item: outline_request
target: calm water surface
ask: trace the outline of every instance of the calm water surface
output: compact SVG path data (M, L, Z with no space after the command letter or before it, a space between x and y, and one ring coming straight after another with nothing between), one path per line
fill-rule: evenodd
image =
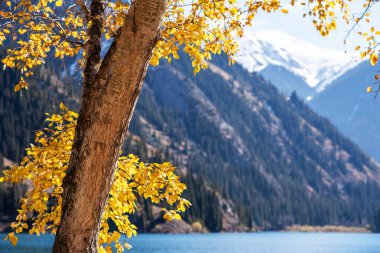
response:
M130 253L380 253L380 234L349 234L327 233L294 233L266 232L264 233L252 233L240 234L236 233L214 234L174 235L139 235L129 241L133 247ZM53 237L48 235L37 237L32 237L28 235L21 235L19 239L19 245L15 248L11 247L9 242L0 241L0 252L15 253L50 253L53 242ZM3 238L5 234L0 234Z

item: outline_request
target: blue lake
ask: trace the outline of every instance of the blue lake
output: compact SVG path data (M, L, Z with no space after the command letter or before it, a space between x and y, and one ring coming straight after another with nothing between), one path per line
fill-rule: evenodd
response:
M205 234L177 235L147 235L141 234L137 237L129 240L133 247L130 253L380 253L380 234L326 233L294 233L272 232L265 232L263 233L241 233ZM19 236L19 243L16 248L12 247L9 242L0 241L0 252L15 253L50 253L54 237L47 235L39 237L24 235Z

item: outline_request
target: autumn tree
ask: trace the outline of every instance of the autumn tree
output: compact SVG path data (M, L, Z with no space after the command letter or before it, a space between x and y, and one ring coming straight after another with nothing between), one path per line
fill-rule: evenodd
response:
M5 239L9 239L13 245L17 245L17 234L27 231L31 234L40 234L48 231L55 234L60 223L62 214L62 182L65 177L71 154L77 117L77 113L68 110L64 105L60 104L60 114L47 115L47 128L36 132L34 144L27 149L27 153L19 165L5 171L1 179L13 183L28 182L32 189L22 198L16 221L11 224L12 230ZM174 172L175 168L169 163L158 164L156 163L148 164L141 161L134 155L125 156L119 155L108 198L100 223L97 249L101 252L112 252L113 247L118 253L131 246L124 240L122 236L130 237L136 234L137 227L128 219L137 209L137 198L149 199L154 205L171 206L170 211L162 206L163 216L166 220L181 219L180 213L184 212L190 204L186 199L181 198L181 194L187 187L179 181L179 177ZM111 230L109 224L114 224L118 230ZM30 214L35 214L30 223Z
M97 252L102 242L99 232L102 227L113 183L119 177L117 163L120 151L135 105L140 93L149 63L156 66L162 58L167 60L178 59L178 50L184 50L191 58L195 73L206 67L212 54L224 52L231 61L238 50L236 38L243 35L244 27L252 24L256 15L260 12L272 13L277 11L287 14L293 8L303 8L305 16L309 17L318 31L324 36L336 28L336 22L338 18L358 23L369 18L370 8L378 1L372 0L363 1L363 15L353 18L349 11L350 0L310 0L306 1L254 0L241 1L231 0L137 0L133 1L115 0L0 0L0 44L4 44L8 49L2 63L6 67L18 69L22 74L21 78L15 86L16 91L29 87L27 82L33 75L33 69L44 63L50 54L58 58L76 57L83 73L81 106L73 135L73 141L62 184L62 203L56 207L61 209L53 252ZM377 63L377 56L375 36L379 32L373 28L364 35L368 43L361 49L363 57L370 56L372 63ZM103 60L101 56L102 44L107 41L112 43ZM33 158L25 163L38 166ZM54 143L55 138L48 143L39 143L42 145Z

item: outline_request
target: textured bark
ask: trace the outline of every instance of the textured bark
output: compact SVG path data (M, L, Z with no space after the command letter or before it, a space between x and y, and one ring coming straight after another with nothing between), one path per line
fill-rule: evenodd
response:
M90 14L86 14L86 18L91 25L88 30L89 39L85 46L86 53L87 55L85 67L83 73L83 94L87 94L92 85L95 81L96 76L101 59L101 41L103 24L104 14L104 9L103 5L102 0L92 0L90 8ZM85 5L82 9L86 8Z
M68 170L63 183L64 189L62 211L62 220L55 240L53 252L58 253L97 252L98 233L101 219L108 196L114 173L115 167L119 152L129 125L130 120L145 77L151 53L157 41L161 19L167 4L166 0L137 0L131 6L126 18L125 25L121 28L118 36L114 41L109 51L103 61L92 83L87 81L91 78L86 78L84 85L81 105L73 148Z

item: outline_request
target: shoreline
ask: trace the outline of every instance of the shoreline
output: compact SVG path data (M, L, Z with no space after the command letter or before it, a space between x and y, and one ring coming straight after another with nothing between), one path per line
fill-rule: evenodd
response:
M340 226L331 225L319 226L299 225L293 225L288 227L287 227L282 231L287 232L312 232L333 233L373 233L373 231L369 228L371 227L360 227Z
M293 225L280 229L270 229L254 228L251 230L230 230L215 232L211 232L212 234L235 233L249 233L272 232L291 232L314 233L375 233L370 226L361 227L357 226L330 225L319 226L302 225ZM181 226L174 226L177 222L169 223L171 225L165 229L159 228L155 230L148 232L148 234L206 234L211 233L202 227L197 229L181 229L180 230ZM3 223L0 223L0 233L7 233L11 232L11 228ZM145 233L140 231L137 233ZM25 234L29 234L26 231Z

